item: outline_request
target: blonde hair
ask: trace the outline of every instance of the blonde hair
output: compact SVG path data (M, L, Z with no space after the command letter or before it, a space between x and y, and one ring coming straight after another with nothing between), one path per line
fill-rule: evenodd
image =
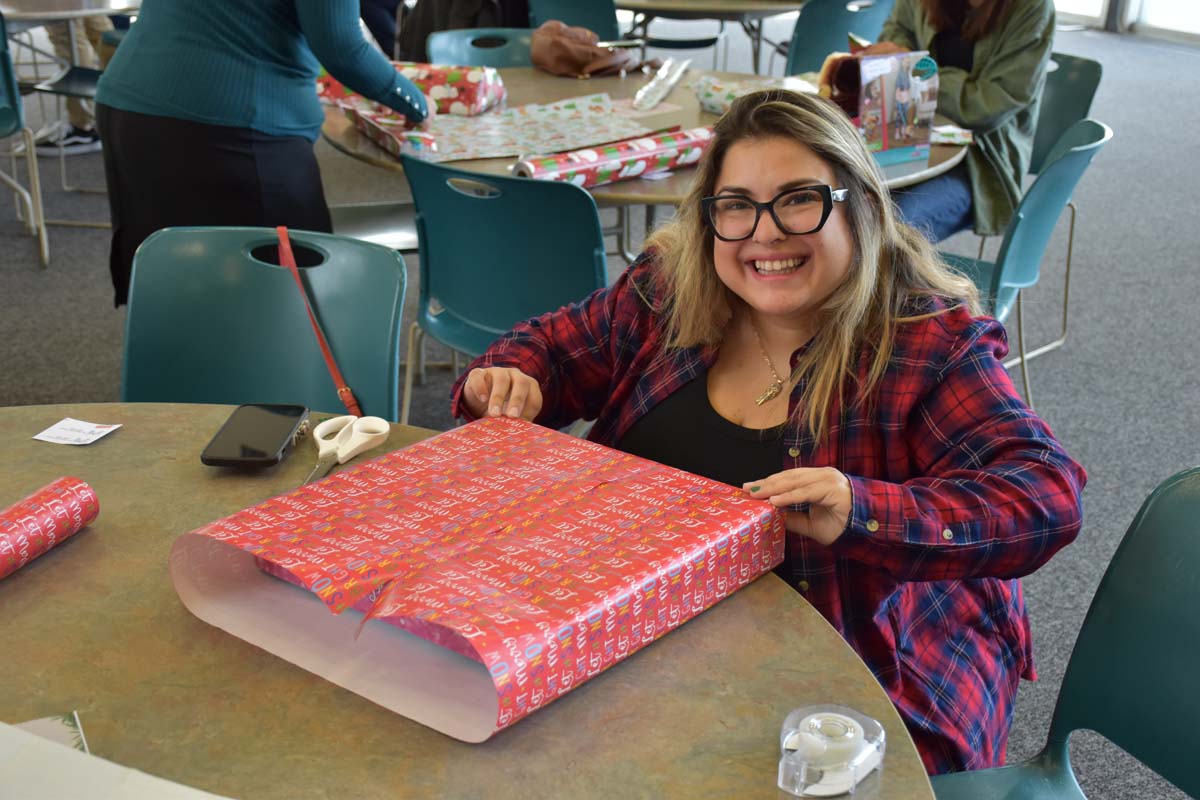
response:
M659 256L664 335L667 349L719 345L735 310L743 301L719 280L713 260L713 235L702 220L701 199L712 194L727 151L737 141L782 137L804 144L833 169L839 188L849 188L845 209L854 245L854 260L847 278L818 309L817 332L797 363L791 379L808 378L797 411L813 436L821 440L829 431L829 415L836 399L844 407L846 385L857 382L860 354L867 350L866 376L857 393L859 402L865 402L884 374L890 360L898 325L931 315L911 316L922 298L938 298L967 308L974 316L980 313L978 291L970 279L950 269L920 233L899 221L878 166L850 121L838 107L821 97L782 90L771 90L740 97L714 127L714 137L692 187L673 221L654 233L647 243Z

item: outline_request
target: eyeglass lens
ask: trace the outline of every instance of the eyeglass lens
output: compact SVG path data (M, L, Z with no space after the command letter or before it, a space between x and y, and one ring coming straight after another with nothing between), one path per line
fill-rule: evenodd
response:
M825 197L816 189L798 189L776 198L772 207L777 223L782 226L783 232L794 235L812 232L820 225L825 209ZM711 205L710 215L715 231L721 236L728 239L739 239L749 237L755 228L759 213L754 204L741 197L718 197Z

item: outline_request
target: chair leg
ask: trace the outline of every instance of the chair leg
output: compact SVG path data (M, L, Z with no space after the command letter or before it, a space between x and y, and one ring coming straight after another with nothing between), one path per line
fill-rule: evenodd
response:
M48 266L49 260L49 246L39 174L33 133L27 126L22 132L26 147L26 152L31 199L31 222L38 240L42 267Z
M976 261L982 261L984 253L987 237L985 236L979 236L979 247Z
M1068 204L1070 215L1063 294L1062 317L1060 333L1059 337L1054 340L1005 362L1005 367L1010 368L1025 359L1032 359L1061 347L1065 344L1068 328L1070 282L1073 251L1073 243L1076 215L1076 206L1072 200Z
M1031 385L1028 372L1028 357L1025 351L1022 293L1018 292L1016 300L1016 304L1018 339L1018 346L1020 357L1020 364L1026 402L1030 409L1034 409L1034 404L1031 389Z
M408 424L410 415L412 394L414 390L414 374L416 367L417 354L418 348L423 348L423 341L424 335L418 323L410 323L405 371L400 419L400 424Z

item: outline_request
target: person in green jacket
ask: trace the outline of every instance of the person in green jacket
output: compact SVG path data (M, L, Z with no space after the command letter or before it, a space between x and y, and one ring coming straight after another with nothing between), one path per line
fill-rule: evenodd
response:
M979 235L1002 235L1023 193L1022 181L1029 168L1039 104L1053 41L1055 14L1052 0L898 0L876 43L862 52L866 55L927 49L938 64L938 113L973 132L975 142L970 146L964 164L943 175L892 195L904 218L936 242L971 226Z

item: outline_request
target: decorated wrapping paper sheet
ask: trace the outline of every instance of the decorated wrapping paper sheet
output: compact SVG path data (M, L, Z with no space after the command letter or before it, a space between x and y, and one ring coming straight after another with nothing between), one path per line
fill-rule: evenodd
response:
M767 503L750 498L737 489L517 420L487 418L352 468L184 535L173 547L171 570L180 599L200 618L406 716L464 741L482 741L650 643L777 565L784 555L783 515Z
M603 93L562 100L548 104L529 104L474 117L439 116L434 119L428 132L411 130L403 117L393 113L368 113L352 108L344 109L359 130L393 155L407 154L434 162L520 156L526 153L563 151L645 135L650 129L635 120L614 113L611 98Z
M817 86L804 79L794 77L749 79L730 81L710 75L701 75L692 85L702 109L711 113L724 114L729 108L735 99L746 94L767 89L787 89L798 92L816 94L818 90Z
M442 65L411 62L392 62L396 70L415 84L436 106L437 113L464 116L479 115L503 104L508 94L499 72L493 67ZM371 113L387 108L354 92L325 72L318 77L318 94L322 101L339 105L351 105Z
M8 508L0 512L0 580L77 533L97 518L100 509L96 495L89 485L78 478L62 477Z
M570 182L585 188L661 173L696 164L711 141L712 130L709 126L683 131L671 131L569 152L527 157L514 166L514 175L538 179Z

